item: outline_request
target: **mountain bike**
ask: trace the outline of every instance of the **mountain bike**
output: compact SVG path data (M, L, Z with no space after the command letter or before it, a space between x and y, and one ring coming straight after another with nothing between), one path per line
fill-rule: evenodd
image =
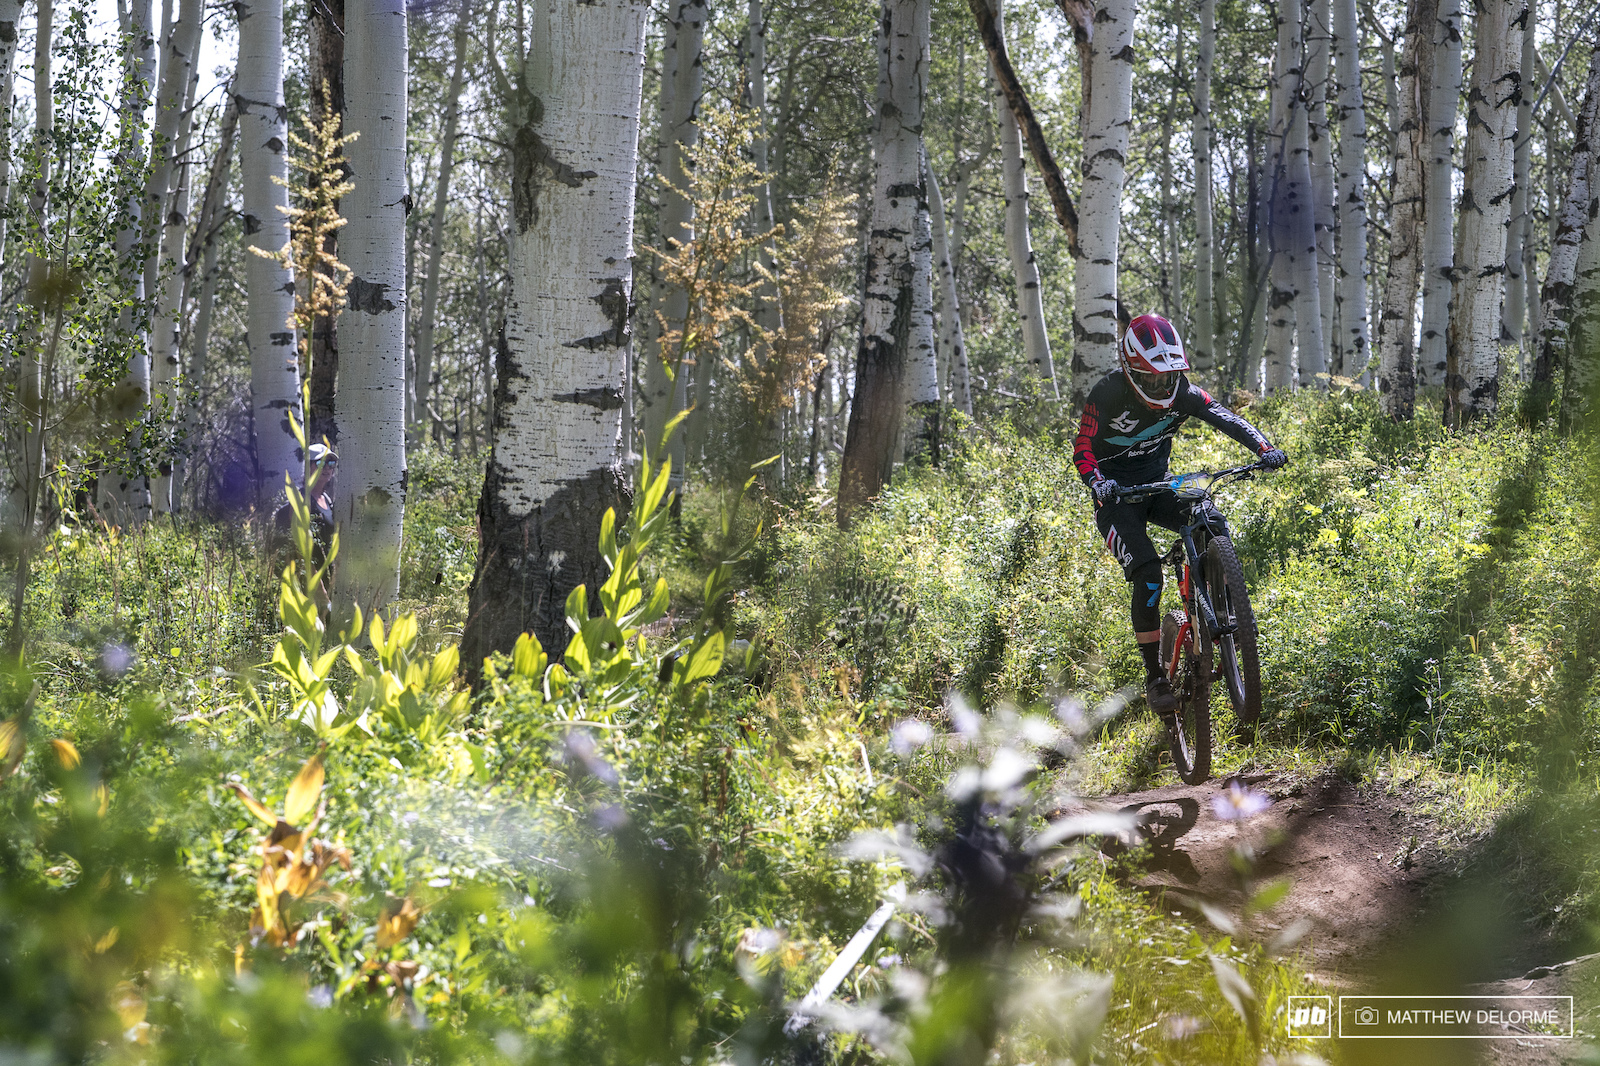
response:
M1247 480L1264 467L1259 462L1214 472L1198 471L1154 483L1121 487L1115 497L1125 502L1140 502L1158 493L1170 492L1188 506L1188 517L1162 562L1175 570L1181 605L1163 614L1159 655L1179 704L1167 724L1171 757L1179 776L1189 784L1201 783L1209 777L1212 748L1211 691L1215 679L1223 682L1237 722L1236 735L1252 738L1261 710L1258 632L1241 567L1225 519L1212 500L1214 492L1228 481Z

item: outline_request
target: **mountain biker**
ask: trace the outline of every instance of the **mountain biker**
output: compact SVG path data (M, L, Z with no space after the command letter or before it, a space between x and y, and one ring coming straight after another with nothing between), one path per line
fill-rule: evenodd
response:
M1184 375L1189 366L1181 340L1169 320L1148 313L1131 320L1118 347L1118 367L1090 389L1074 446L1075 467L1093 495L1097 526L1131 586L1131 621L1146 670L1146 700L1151 709L1166 717L1174 712L1178 703L1159 660L1160 621L1159 610L1163 579L1160 557L1145 527L1149 521L1176 531L1185 520L1189 508L1171 490L1156 493L1135 504L1115 498L1120 486L1154 482L1166 478L1173 439L1190 416L1199 418L1255 452L1268 470L1286 466L1287 456L1245 419L1222 405Z

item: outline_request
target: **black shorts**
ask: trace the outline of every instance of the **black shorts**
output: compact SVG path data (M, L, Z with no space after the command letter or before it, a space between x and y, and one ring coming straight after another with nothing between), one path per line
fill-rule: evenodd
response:
M1138 503L1112 502L1096 507L1096 522L1109 551L1122 567L1125 577L1132 581L1134 571L1161 557L1147 532L1147 524L1152 522L1161 527L1175 532L1189 520L1193 502L1180 500L1172 491L1161 491ZM1216 532L1226 535L1226 526L1222 514L1207 501L1202 505L1208 512L1208 525Z

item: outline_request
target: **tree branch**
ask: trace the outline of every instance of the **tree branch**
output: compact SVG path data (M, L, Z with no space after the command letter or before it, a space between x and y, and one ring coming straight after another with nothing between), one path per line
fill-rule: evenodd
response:
M1071 253L1078 257L1078 219L1075 207L1037 120L1009 59L987 0L968 0L996 77L1010 109L1022 132L1031 156L1040 171L1058 222L1066 232Z

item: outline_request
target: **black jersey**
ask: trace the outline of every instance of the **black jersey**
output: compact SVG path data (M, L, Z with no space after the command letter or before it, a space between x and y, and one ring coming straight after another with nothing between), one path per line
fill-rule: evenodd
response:
M1266 438L1246 420L1219 403L1184 376L1170 408L1152 409L1139 397L1120 369L1104 376L1090 392L1082 414L1074 450L1074 463L1086 484L1101 476L1126 484L1150 483L1166 476L1174 437L1189 417L1198 417L1258 454L1271 448Z

